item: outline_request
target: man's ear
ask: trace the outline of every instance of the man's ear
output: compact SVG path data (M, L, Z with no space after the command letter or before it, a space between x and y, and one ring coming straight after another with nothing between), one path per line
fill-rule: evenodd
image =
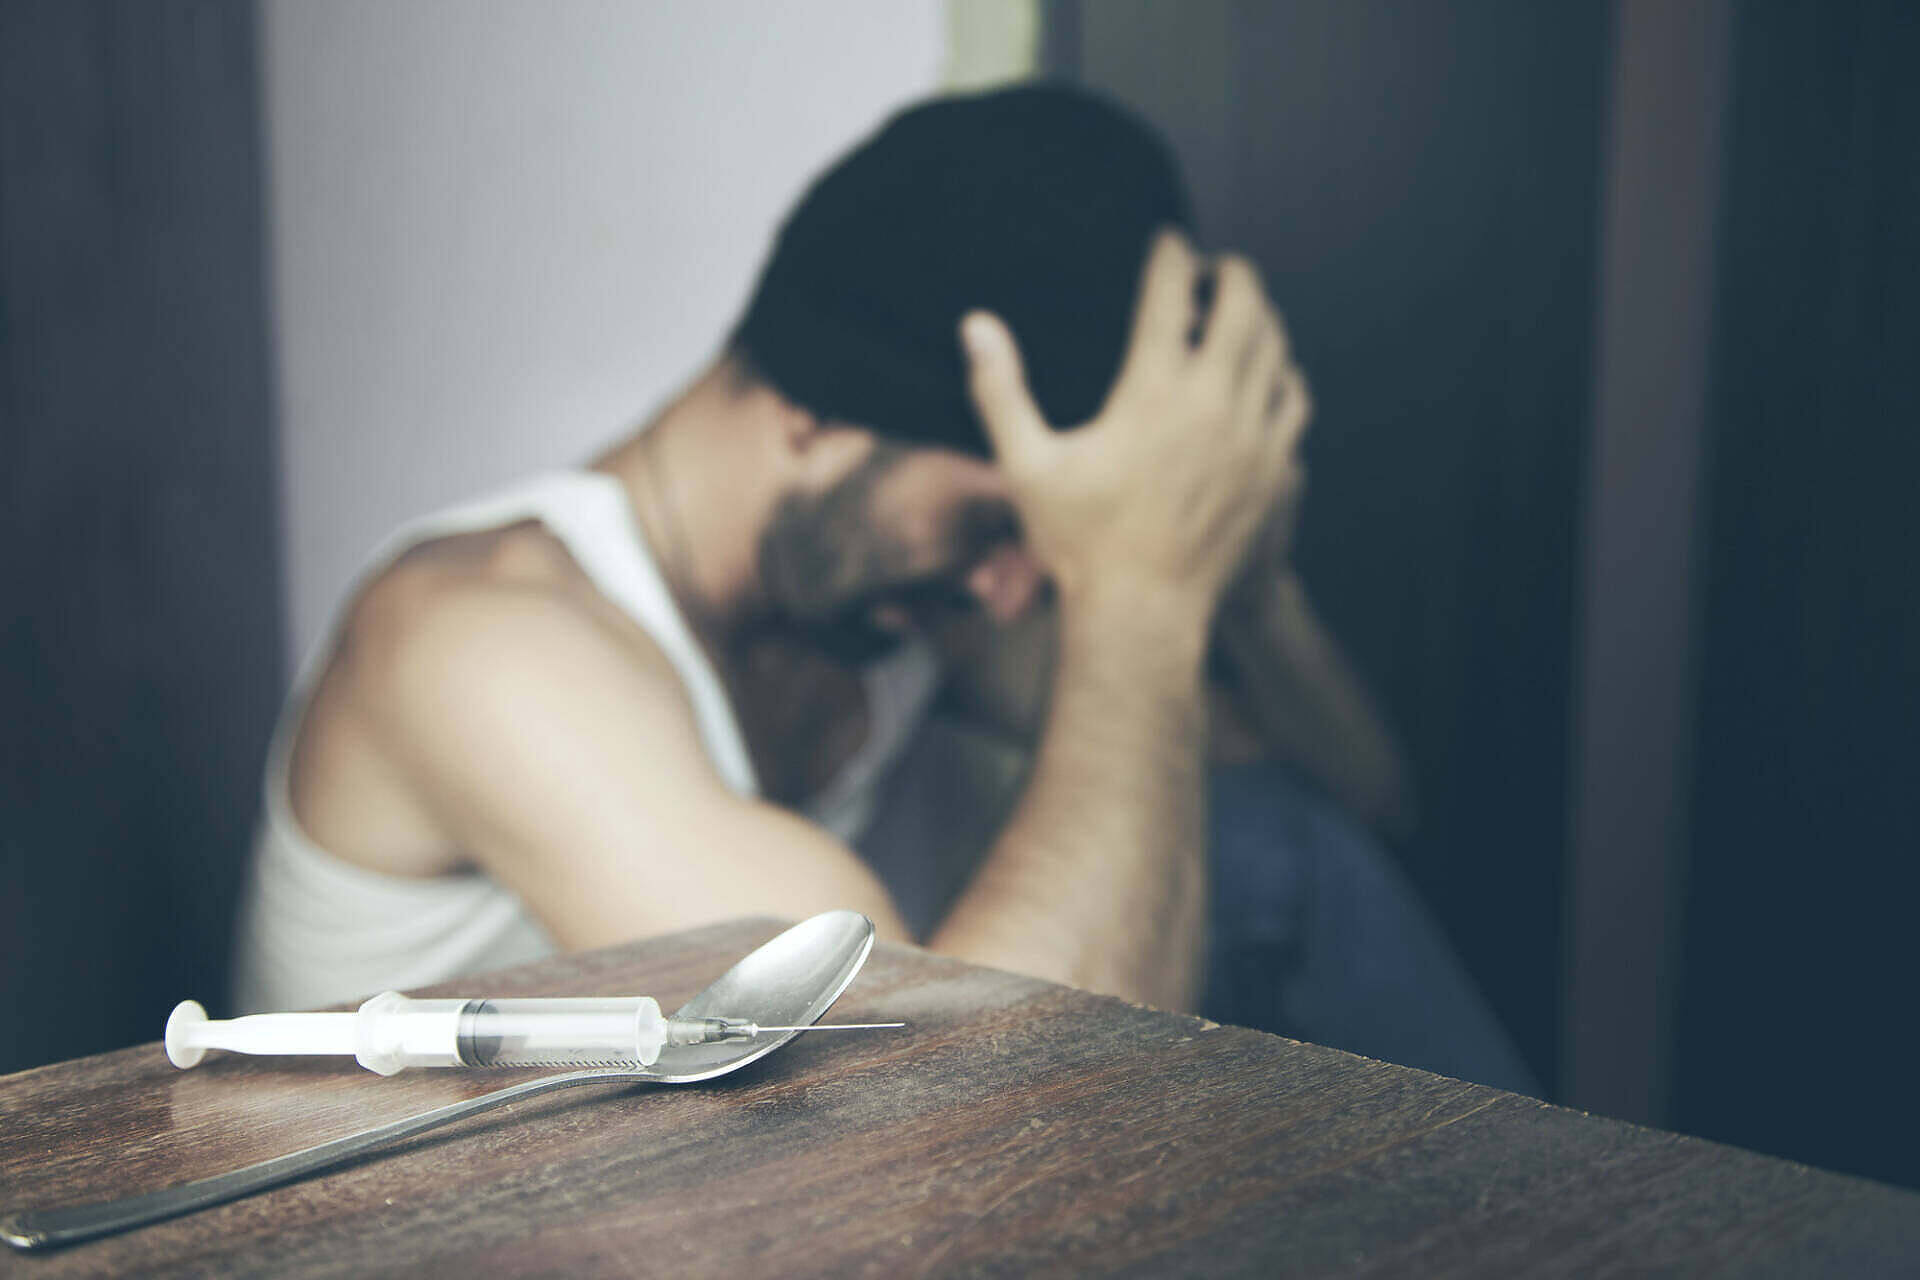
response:
M814 412L782 401L775 411L772 428L782 470L796 485L816 492L844 478L872 452L877 440L870 431L819 418Z
M1005 625L1022 616L1034 602L1045 579L1044 569L1019 543L1007 542L997 547L968 572L965 579L966 587L988 611L997 624Z
M821 424L812 412L780 397L776 411L776 428L788 450L796 455L803 454L816 443L821 433Z

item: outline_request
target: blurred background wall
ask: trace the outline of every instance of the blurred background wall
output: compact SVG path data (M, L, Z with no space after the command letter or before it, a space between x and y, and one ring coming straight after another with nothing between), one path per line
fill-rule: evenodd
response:
M402 521L532 470L580 461L655 409L715 348L735 317L782 212L829 158L903 102L935 90L942 74L947 24L941 0L862 0L823 7L748 3L649 5L597 0L532 5L504 0L348 0L318 4L268 0L262 45L284 461L286 587L295 652L305 653L375 540Z
M406 517L529 469L577 462L647 413L720 339L783 209L817 167L906 99L1038 68L1130 102L1170 134L1192 179L1208 241L1252 252L1286 314L1319 403L1299 557L1313 592L1405 735L1424 811L1398 854L1560 1100L1920 1186L1920 1110L1903 1057L1915 895L1916 543L1905 497L1916 470L1920 109L1906 69L1920 60L1916 10L1899 2L1285 0L935 0L723 5L3 0L0 37L0 1071L152 1037L175 998L223 990L227 919L254 810L260 757L283 679L374 540Z

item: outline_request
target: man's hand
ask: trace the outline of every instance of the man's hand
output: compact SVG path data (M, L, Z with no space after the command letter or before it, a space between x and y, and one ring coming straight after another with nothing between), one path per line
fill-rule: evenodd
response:
M1148 259L1126 360L1106 403L1094 420L1068 433L1052 430L1031 398L1014 337L991 313L971 312L962 327L971 362L970 388L1020 512L1029 547L1052 574L1070 611L1076 597L1097 597L1142 610L1188 610L1209 618L1224 585L1237 570L1287 478L1293 449L1311 413L1304 381L1289 361L1284 332L1253 268L1239 257L1219 260L1214 308L1199 346L1189 344L1198 262L1182 236L1164 232Z

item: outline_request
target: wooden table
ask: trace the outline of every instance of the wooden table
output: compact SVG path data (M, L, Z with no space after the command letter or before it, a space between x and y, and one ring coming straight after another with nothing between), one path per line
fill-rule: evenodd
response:
M1683 1137L1606 1121L1496 1090L883 945L834 1010L837 1019L909 1018L907 1032L805 1037L726 1080L695 1086L588 1087L540 1097L413 1139L394 1152L168 1223L38 1256L0 1250L0 1276L132 1274L759 1274L1130 1273L1469 1276L1669 1272L1815 1275L1920 1274L1920 1195ZM0 1211L117 1196L220 1171L499 1086L501 1075L418 1071L383 1080L347 1063L215 1057L180 1073L151 1045L0 1078ZM442 990L441 994L654 994L672 1009L780 926L756 919L541 963Z

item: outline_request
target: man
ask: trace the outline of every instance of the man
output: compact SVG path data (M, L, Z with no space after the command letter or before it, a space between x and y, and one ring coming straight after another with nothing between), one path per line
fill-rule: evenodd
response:
M903 114L818 181L786 224L733 341L677 400L587 471L549 476L406 529L387 546L295 688L268 764L267 810L242 932L241 1002L252 1007L298 1006L749 913L798 918L834 906L865 911L885 937L1167 1008L1192 1009L1236 991L1248 1019L1496 1083L1525 1085L1525 1074L1440 939L1384 865L1310 799L1265 768L1216 776L1209 831L1208 738L1248 750L1207 683L1210 648L1237 670L1255 719L1357 806L1393 815L1392 756L1283 566L1309 394L1257 276L1242 259L1201 260L1181 233L1186 203L1165 148L1131 117L1069 90L1032 88L933 103ZM1016 805L937 917L906 921L898 905L917 875L882 876L854 850L945 671L951 700L1034 743Z

